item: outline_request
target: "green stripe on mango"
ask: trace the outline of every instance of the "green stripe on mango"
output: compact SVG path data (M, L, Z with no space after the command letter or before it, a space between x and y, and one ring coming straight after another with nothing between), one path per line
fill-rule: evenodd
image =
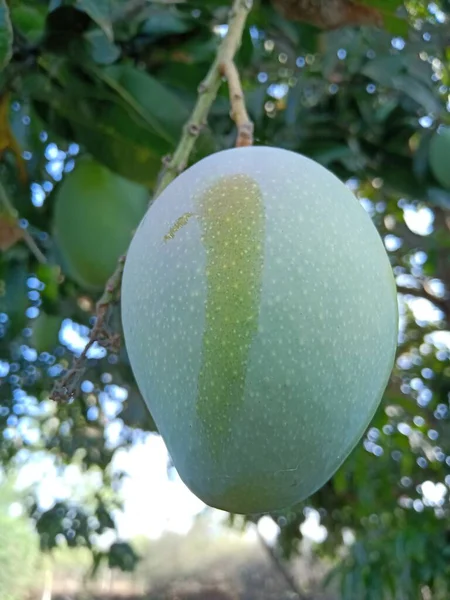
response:
M231 432L231 421L234 408L243 402L248 356L253 338L257 331L262 282L265 223L264 207L261 190L253 179L243 174L221 178L201 195L198 201L198 210L203 242L207 257L206 273L207 281L206 323L203 339L202 364L198 381L197 411L200 416L209 420L212 412L220 422L219 430L221 439Z

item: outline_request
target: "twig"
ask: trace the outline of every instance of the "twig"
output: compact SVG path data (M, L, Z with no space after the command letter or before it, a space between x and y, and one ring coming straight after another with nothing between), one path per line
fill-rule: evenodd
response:
M107 283L104 291L96 306L96 318L94 327L92 328L89 340L79 357L73 363L72 367L64 377L59 381L55 385L51 395L51 399L58 401L64 400L71 397L77 388L84 373L84 368L88 353L92 346L97 342L111 350L118 351L120 343L120 335L110 333L107 328L107 322L110 311L113 305L118 299L125 261L125 256L121 256L118 262L116 270Z
M241 84L239 73L233 60L228 60L221 65L221 71L226 78L228 83L231 108L230 116L236 124L237 128L237 134L236 147L252 146L253 142L253 138L254 126L249 117L245 104L245 99Z
M164 166L152 199L154 199L185 169L196 141L202 129L206 124L207 116L220 88L222 81L222 69L224 64L232 63L235 55L240 46L247 17L252 7L252 0L234 0L228 24L228 31L218 49L216 58L204 80L198 88L198 99L189 120L184 127L182 135L173 157L164 160ZM115 271L108 281L101 297L96 306L96 321L90 335L89 341L82 353L74 362L72 367L62 379L55 386L50 397L58 401L65 400L73 396L83 375L88 351L96 341L104 345L116 347L118 336L111 336L107 330L107 321L112 305L119 299L121 284L125 261L125 255L119 261ZM138 5L137 0L133 4Z
M18 214L16 210L10 201L7 194L5 189L2 183L0 181L0 202L4 207L7 213L15 222L17 227L21 230L22 234L21 236L33 254L40 263L46 263L47 261L45 255L41 251L37 245L33 238L27 229L20 227L19 223Z
M427 291L424 287L418 288L412 288L404 286L397 286L397 292L404 295L409 295L425 299L432 303L440 310L444 313L446 319L450 324L450 300L443 298L439 298Z
M217 55L206 77L198 88L198 99L191 116L184 128L181 140L171 160L167 161L166 168L160 181L155 196L156 198L177 175L186 168L190 154L202 129L206 124L206 119L210 109L216 97L222 82L222 72L223 64L231 62L240 46L247 16L252 6L252 0L235 0L231 10L227 33L218 49Z

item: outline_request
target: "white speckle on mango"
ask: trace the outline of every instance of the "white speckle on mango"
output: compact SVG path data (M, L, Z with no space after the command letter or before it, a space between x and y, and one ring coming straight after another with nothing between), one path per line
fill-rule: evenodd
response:
M238 513L258 513L284 508L309 496L332 476L365 431L380 401L393 365L397 338L398 319L395 283L385 248L368 215L347 187L318 163L292 152L275 148L257 147L228 150L209 156L183 173L156 199L132 241L125 266L122 295L122 311L126 345L137 382L180 475L193 492L211 506Z

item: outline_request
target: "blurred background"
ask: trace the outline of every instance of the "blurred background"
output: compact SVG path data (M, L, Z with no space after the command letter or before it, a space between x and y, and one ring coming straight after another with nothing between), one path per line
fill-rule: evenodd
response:
M450 441L449 430L450 374L450 2L409 0L337 1L332 3L338 19L332 20L322 1L255 1L236 60L257 143L287 148L314 158L347 183L373 220L386 246L396 277L400 315L399 343L395 368L380 407L358 446L331 480L308 500L290 510L257 518L238 517L205 507L180 481L134 381L124 346L92 344L71 401L50 400L52 389L83 351L94 323L95 304L157 184L162 158L173 152L204 77L227 30L229 3L224 0L50 0L0 0L0 317L0 600L184 599L437 600L450 598ZM229 115L228 91L223 84L191 157L191 162L234 144L236 133ZM117 305L110 316L109 329L120 334L120 314Z

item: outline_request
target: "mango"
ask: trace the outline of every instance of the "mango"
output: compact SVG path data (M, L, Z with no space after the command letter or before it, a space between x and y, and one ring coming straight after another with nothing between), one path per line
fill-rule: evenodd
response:
M450 190L450 127L445 127L435 132L431 140L429 150L429 160L430 168L437 182L445 189Z
M119 176L89 157L82 157L71 172L65 176L56 193L53 226L53 232L63 269L74 281L87 290L100 291L114 271L119 257L126 252L134 231L145 213L148 201L148 192L146 188Z
M351 191L328 170L307 157L283 149L267 147L250 147L221 151L205 158L181 174L156 198L135 233L126 260L122 288L122 317L126 347L137 383L183 482L207 505L235 513L255 514L284 509L306 499L329 480L363 435L380 402L394 363L398 330L398 312L395 280L384 245L370 218Z

